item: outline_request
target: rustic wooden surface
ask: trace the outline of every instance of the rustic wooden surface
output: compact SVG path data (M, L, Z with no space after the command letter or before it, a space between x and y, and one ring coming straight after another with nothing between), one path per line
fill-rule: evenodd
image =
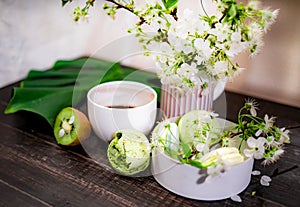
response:
M250 184L246 190L240 194L244 202L238 203L229 199L212 202L197 201L179 196L166 190L157 183L152 176L140 177L127 177L116 174L112 171L105 157L106 144L98 139L93 135L87 142L86 146L91 146L95 144L100 144L99 152L101 156L94 155L90 150L88 155L84 147L63 147L56 144L51 128L43 118L29 112L20 112L10 115L4 115L3 112L11 96L12 89L16 84L0 89L0 135L1 139L0 146L0 206L208 206L212 207L231 206L300 206L300 109L257 99L260 104L259 115L267 114L276 116L278 125L288 127L291 132L291 144L287 146L285 155L275 164L266 168L256 162L254 168L273 178L269 187L264 187L259 184L259 177L253 177ZM215 108L223 107L226 99L227 113L220 114L230 120L235 121L238 109L242 106L246 97L238 94L226 92L215 103ZM257 193L253 196L253 191Z

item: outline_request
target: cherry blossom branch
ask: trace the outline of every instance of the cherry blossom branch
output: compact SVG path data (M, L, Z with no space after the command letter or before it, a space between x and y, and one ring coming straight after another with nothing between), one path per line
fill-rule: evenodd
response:
M137 14L135 14L133 9L119 3L114 0L106 0L106 1L116 5L118 10L120 8L121 8L126 10L136 15Z

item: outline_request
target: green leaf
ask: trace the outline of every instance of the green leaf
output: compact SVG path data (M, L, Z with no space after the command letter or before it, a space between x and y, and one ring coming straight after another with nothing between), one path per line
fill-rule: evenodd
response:
M229 18L227 19L232 20L236 17L236 16L238 12L237 11L237 5L235 4L231 4L231 5L228 12Z
M85 68L91 68L100 67L98 68L106 67L110 67L112 64L112 62L104 60L100 60L95 58L85 57L81 57L83 58L80 58L72 60L58 60L51 69L52 70L68 69L80 68L84 67Z
M189 164L195 167L202 169L206 169L207 168L203 166L201 162L194 160L189 160L185 163L188 164Z
M53 126L55 118L59 111L68 106L75 106L79 104L85 99L87 91L94 86L100 83L118 80L128 80L140 82L148 85L152 87L160 94L160 90L157 77L154 73L137 70L130 68L121 68L120 63L115 63L86 57L73 60L64 61L64 60L57 61L51 69L46 71L39 71L33 70L28 73L28 75L24 81L22 81L19 88L14 88L13 96L10 101L5 110L5 114L14 113L21 110L29 111L40 115L45 118L50 125Z
M62 7L66 5L64 4L70 3L73 1L71 0L62 0Z
M189 145L186 144L182 142L181 145L183 153L184 153L183 157L185 158L189 158L191 156L192 152Z
M33 112L38 114L42 116L47 120L49 124L53 126L54 120L59 111L64 108L68 106L72 105L72 95L74 87L66 87L62 89L60 88L14 88L14 94L5 111L5 114L13 113L22 110Z
M174 6L178 3L178 0L162 0L163 3L166 9L169 9Z
M34 80L27 79L23 81L22 81L20 86L23 88L23 87L27 88L28 87L38 87L38 86L42 87L46 87L63 86L67 86L74 85L76 80L77 79L71 78L62 78L58 79L48 78L44 78L42 83L39 79L32 79Z

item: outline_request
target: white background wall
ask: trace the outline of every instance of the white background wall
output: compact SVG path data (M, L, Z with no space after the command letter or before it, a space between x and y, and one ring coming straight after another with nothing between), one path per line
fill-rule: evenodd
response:
M105 15L98 2L92 11L88 23L80 22L74 23L71 16L73 7L81 3L75 0L73 4L62 8L59 0L28 0L24 1L12 0L0 0L0 87L24 78L30 69L44 70L52 66L57 59L70 59L86 55L92 55L100 51L102 58L119 61L121 60L125 64L144 69L153 69L153 62L141 56L127 56L135 47L132 42L125 41L127 34L127 28L134 24L135 17L129 15L126 11L120 12L114 20ZM300 107L300 23L299 0L263 0L264 4L273 8L281 8L278 20L270 32L266 35L264 48L261 54L252 59L244 55L239 58L241 65L248 69L232 83L227 83L227 89L233 91L242 93ZM199 0L184 0L184 5L200 10ZM114 43L118 47L111 47Z

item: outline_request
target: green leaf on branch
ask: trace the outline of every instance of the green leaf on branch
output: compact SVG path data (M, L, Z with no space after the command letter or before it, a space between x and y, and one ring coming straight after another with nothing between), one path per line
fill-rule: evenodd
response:
M162 0L163 3L166 9L169 9L174 6L178 3L178 0Z
M229 17L228 18L229 20L233 20L237 15L238 12L237 9L238 11L237 6L236 4L231 4L230 9L229 7L228 15Z
M66 5L67 3L71 3L73 1L71 0L62 0L62 7Z

